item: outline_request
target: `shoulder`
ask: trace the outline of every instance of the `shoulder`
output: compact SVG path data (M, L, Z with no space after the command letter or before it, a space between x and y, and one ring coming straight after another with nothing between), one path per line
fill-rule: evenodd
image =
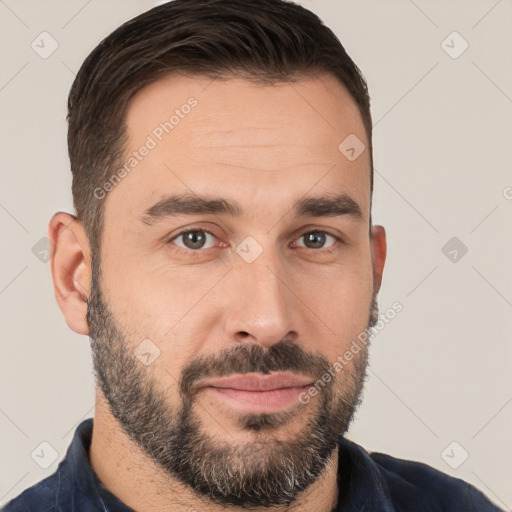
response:
M60 462L55 472L28 488L1 508L0 512L66 512L70 510L78 510L84 512L98 509L90 504L98 500L95 490L92 470L89 465L87 452L92 432L92 419L90 418L81 422L76 429L71 443L68 448L65 456Z
M424 463L396 458L382 453L368 453L369 458L376 464L387 485L393 503L399 504L403 502L412 503L417 500L421 503L435 503L436 509L443 512L500 512L501 510L495 505L481 492L470 484L460 479L448 475Z
M0 512L53 512L59 510L56 506L56 497L59 477L56 472L32 486L26 489L19 495L1 508Z

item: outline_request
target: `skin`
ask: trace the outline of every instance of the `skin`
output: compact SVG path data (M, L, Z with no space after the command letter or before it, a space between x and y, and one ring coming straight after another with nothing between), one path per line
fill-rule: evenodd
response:
M386 253L386 238L383 226L369 226L370 198L369 152L365 151L352 163L337 148L349 134L355 134L368 146L362 120L355 103L345 88L331 75L306 76L294 84L263 86L240 79L218 80L170 74L141 90L133 99L127 111L128 141L126 155L142 146L149 134L192 96L199 104L107 195L101 253L101 296L125 337L130 354L144 338L154 341L161 353L151 365L139 367L161 393L170 409L177 410L182 402L178 385L184 369L193 361L245 346L268 350L287 338L305 354L316 355L331 365L368 325L372 301L380 288ZM101 389L97 386L93 436L90 451L91 465L105 486L128 506L144 511L243 510L208 501L164 470L120 427ZM49 237L54 245L51 266L56 298L69 327L79 334L90 335L87 317L92 275L91 248L80 220L60 211L49 222ZM276 428L259 431L241 428L241 412L217 398L199 391L192 407L202 433L234 450L252 446L256 439L270 442L297 440L321 405L322 392ZM140 221L141 213L167 194L184 193L210 195L238 201L244 212L241 216L198 214L169 217L150 227ZM318 478L289 504L274 506L274 510L330 512L338 501L338 454L336 449ZM293 201L307 196L335 193L347 194L361 207L362 218L352 216L295 218L292 214ZM207 229L215 235L207 239L207 248L181 253L186 248L183 237L169 241L184 229ZM249 264L236 253L237 246L250 235L262 249L261 255ZM304 234L321 229L346 241L342 244L327 236L325 248L307 248ZM354 360L332 382L333 399L346 393L342 384L350 373L364 379ZM266 449L262 444L252 456L259 457ZM257 511L268 508L255 506L242 508ZM294 404L288 410L297 411L301 404Z

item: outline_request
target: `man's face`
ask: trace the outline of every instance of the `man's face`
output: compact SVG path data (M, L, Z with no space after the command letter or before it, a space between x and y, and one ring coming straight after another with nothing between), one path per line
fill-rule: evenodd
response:
M305 78L296 83L262 87L243 80L214 81L172 75L159 80L136 94L127 112L128 144L127 159L137 150L137 164L106 197L100 273L96 254L87 316L98 382L114 416L143 451L173 476L219 504L245 506L287 504L317 479L336 449L337 437L346 430L359 400L367 364L367 349L362 350L338 372L332 365L376 317L372 242L369 236L370 183L368 151L351 161L337 147L351 133L367 143L360 113L347 91L332 77ZM207 380L249 373L257 376L280 373L301 377L308 386L284 391L225 391L203 386ZM239 212L214 210L203 212L196 207L171 215L161 201L172 195L237 203ZM332 198L345 196L333 213L326 202L305 201L298 212L294 203L312 198ZM320 391L307 401L298 398L320 379ZM172 128L165 124L174 113Z

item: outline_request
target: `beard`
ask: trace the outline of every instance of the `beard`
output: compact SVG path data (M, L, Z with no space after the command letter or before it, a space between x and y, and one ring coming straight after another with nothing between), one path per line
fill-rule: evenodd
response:
M367 346L354 356L352 368L345 367L327 383L308 404L299 403L290 410L266 414L235 414L236 427L252 438L250 442L236 443L230 435L223 439L209 432L209 426L197 414L197 383L200 379L249 373L294 372L307 374L319 381L333 365L320 353L307 353L297 344L284 339L267 349L255 344L242 344L214 355L195 358L182 368L179 380L174 379L181 401L177 406L170 406L166 392L132 352L140 340L129 339L129 335L115 319L102 297L100 286L100 265L93 254L91 294L87 301L87 317L95 377L112 414L128 437L139 446L144 453L171 477L186 485L197 495L220 505L229 505L243 508L291 505L300 493L316 481L331 459L338 446L338 438L346 432L360 403L368 362ZM299 431L285 440L273 438L272 431L285 431L288 423L301 412L304 422ZM370 308L368 326L373 326L378 318L375 295ZM210 415L207 421L216 422L215 418Z

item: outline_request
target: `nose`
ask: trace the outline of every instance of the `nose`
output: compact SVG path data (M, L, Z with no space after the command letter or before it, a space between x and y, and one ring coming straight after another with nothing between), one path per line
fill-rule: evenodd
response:
M263 347L269 347L285 338L292 341L299 335L293 329L293 319L294 315L293 304L294 293L287 286L285 277L275 258L261 256L251 264L240 260L231 273L228 293L230 297L225 328L229 338L239 342L259 344Z

